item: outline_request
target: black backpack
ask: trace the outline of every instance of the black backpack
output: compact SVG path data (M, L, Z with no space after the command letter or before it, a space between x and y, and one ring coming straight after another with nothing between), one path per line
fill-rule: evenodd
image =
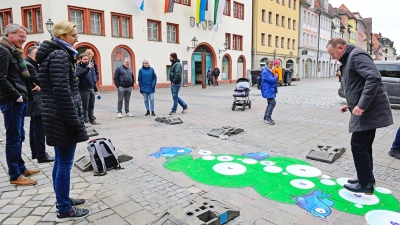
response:
M107 170L116 169L121 169L120 163L114 147L110 139L102 138L97 139L89 141L87 148L89 152L91 161L95 176L101 176L105 175Z

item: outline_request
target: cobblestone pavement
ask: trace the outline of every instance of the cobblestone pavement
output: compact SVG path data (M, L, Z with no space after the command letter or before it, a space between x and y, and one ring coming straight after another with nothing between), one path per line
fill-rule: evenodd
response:
M276 126L266 125L262 120L267 102L261 97L259 91L253 87L251 93L252 109L231 111L234 83L203 89L199 86L181 88L180 95L190 107L186 114L177 114L185 123L173 126L155 122L154 117L144 116L145 110L142 97L138 90L133 90L130 105L134 117L125 117L118 119L116 115L117 96L115 92L102 93L102 99L96 101L95 114L100 125L95 127L102 137L110 138L120 154L124 153L133 156L133 160L123 163L124 170L109 171L107 175L102 177L94 177L91 172L83 173L74 166L71 176L71 197L87 199L86 207L90 208L91 214L84 220L62 224L130 224L141 225L154 220L163 212L174 206L184 206L190 200L200 195L220 201L240 209L241 216L227 224L255 224L259 225L276 224L366 224L363 217L334 210L327 219L318 219L297 206L279 203L262 197L251 188L226 188L210 186L195 182L182 173L172 172L163 167L164 158L157 159L147 156L165 146L177 146L207 149L216 154L239 154L258 151L266 151L272 156L283 156L301 159L310 163L332 177L353 177L355 172L351 152L347 150L344 155L333 164L329 164L307 160L305 157L309 150L319 144L331 144L349 149L350 135L347 130L349 113L339 114L339 107L345 102L337 94L338 83L336 79L321 79L296 81L290 86L279 88L276 107L273 116ZM39 168L43 171L32 178L39 180L36 186L18 187L9 184L4 150L0 151L0 224L54 224L56 215L55 198L51 182L52 163L39 164L30 158L29 141L23 143L23 157L28 168ZM396 198L400 199L400 163L387 154L400 123L400 111L398 106L393 106L393 112L395 124L387 128L378 130L374 145L374 170L379 186L391 189ZM170 89L156 89L155 104L157 116L168 116L172 103ZM245 132L225 140L214 138L206 135L210 130L222 126L233 126L243 128ZM75 160L87 154L86 143L79 143L77 149ZM4 149L5 130L2 119L0 126L0 148ZM53 149L48 146L48 152L53 155ZM192 155L199 157L194 150Z

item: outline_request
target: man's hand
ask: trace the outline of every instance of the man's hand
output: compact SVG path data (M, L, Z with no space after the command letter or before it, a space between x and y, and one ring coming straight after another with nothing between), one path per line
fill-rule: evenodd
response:
M91 61L88 65L89 68L91 69L93 67L93 63Z
M40 86L39 86L34 83L33 83L35 87L31 90L33 91L40 92L41 88L40 90Z
M353 109L352 114L357 116L361 116L364 111L365 110L361 109L357 106Z
M344 105L340 107L340 112L344 113L345 112L348 110L348 105Z

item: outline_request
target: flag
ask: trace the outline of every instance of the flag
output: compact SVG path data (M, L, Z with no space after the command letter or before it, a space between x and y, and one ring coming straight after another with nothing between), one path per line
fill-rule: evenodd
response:
M165 0L164 14L168 13L173 12L174 4L174 0Z
M137 5L140 9L142 12L144 9L144 0L136 0Z
M198 23L204 21L205 21L205 14L207 6L208 0L197 0L197 4L196 21Z
M215 0L215 2L214 7L215 5L214 14L214 25L220 23L222 23L223 19L223 15L225 7L226 0Z

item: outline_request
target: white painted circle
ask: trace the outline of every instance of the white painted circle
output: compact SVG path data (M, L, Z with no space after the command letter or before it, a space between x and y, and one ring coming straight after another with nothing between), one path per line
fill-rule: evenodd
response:
M264 166L264 171L271 173L278 173L282 171L283 169L279 167L275 166L266 166L265 168Z
M203 155L210 155L213 153L211 151L205 150L200 150L198 153L198 154Z
M334 181L326 179L322 179L321 182L323 184L332 186L336 184Z
M230 156L220 156L216 158L218 159L216 160L223 161L232 161L234 158Z
M355 207L359 208L363 208L363 205L357 204L355 204Z
M340 185L343 186L344 184L348 184L348 180L352 178L338 178L337 180L336 178L336 182Z
M270 166L275 165L275 162L269 161L262 161L259 163L263 165Z
M383 194L390 194L393 192L388 189L381 187L377 187L376 186L375 191L379 192Z
M227 175L238 175L242 174L246 172L246 167L240 164L236 163L229 162L225 162L223 163L219 163L213 166L213 170L218 173L220 174Z
M288 173L286 172L281 173L284 175L288 175Z
M186 151L182 149L180 149L176 151L179 153L184 153Z
M236 159L239 160L239 161L244 160L240 158Z
M257 160L253 159L243 159L242 162L246 164L256 164L257 162Z
M367 205L374 205L378 203L379 203L379 198L378 198L374 195L366 195L363 193L356 193L349 191L345 189L341 189L339 192L339 195L344 199L351 202L356 204Z
M318 169L317 168L305 165L291 165L287 167L286 166L286 171L294 175L302 177L318 177L322 172Z
M315 208L315 210L317 213L324 214L326 213L326 210L322 208Z
M366 220L369 225L400 225L400 213L398 213L386 210L375 210L368 212L365 216Z
M290 184L295 187L301 189L310 189L315 187L315 184L312 182L308 180L302 179L296 179L291 181L290 180Z
M205 160L214 160L215 158L215 156L211 156L207 155L209 156L203 156L202 159Z
M330 179L331 177L327 175L322 175L320 176L324 179Z

